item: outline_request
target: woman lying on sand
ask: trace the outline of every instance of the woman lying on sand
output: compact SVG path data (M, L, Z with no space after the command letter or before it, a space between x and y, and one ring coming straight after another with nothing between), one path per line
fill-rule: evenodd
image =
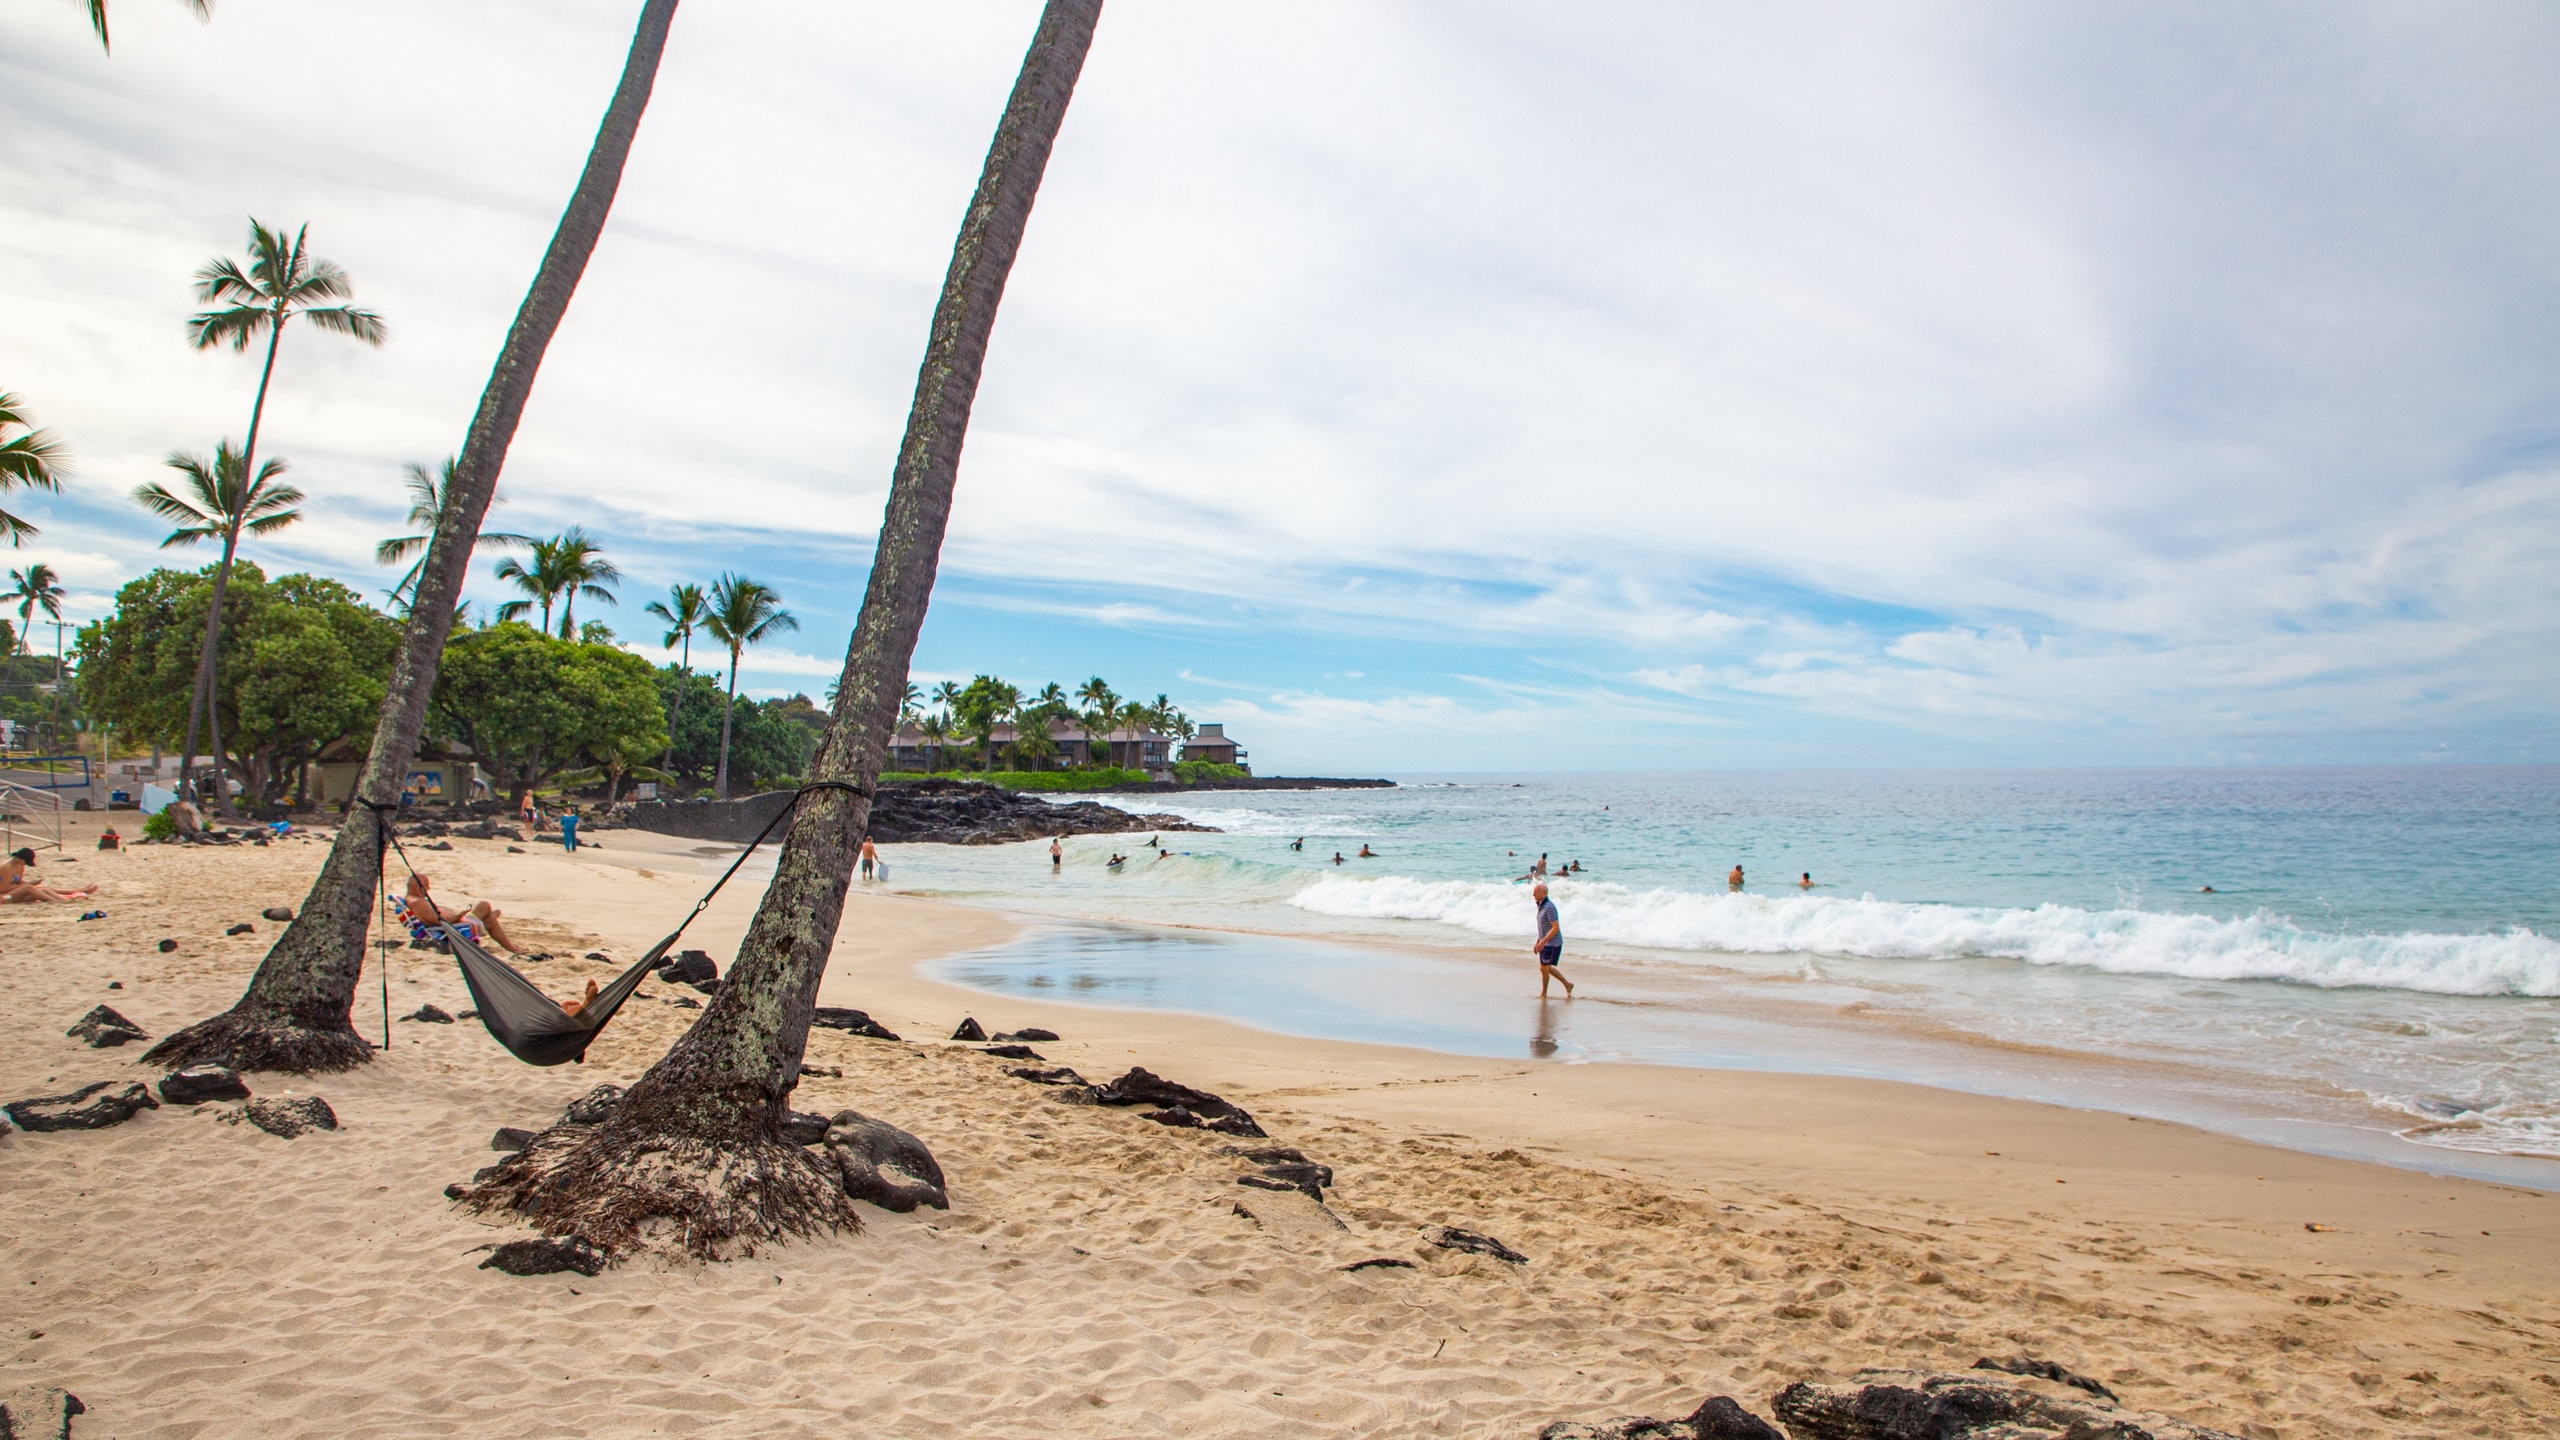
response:
M23 848L11 853L5 863L0 863L0 903L30 903L87 900L94 892L96 887L80 890L56 890L27 880L27 871L37 858L32 848Z
M456 909L439 905L429 894L430 881L423 875L413 871L403 901L410 918L426 924L445 923L459 925L476 920L486 932L510 953L523 953L506 934L500 924L501 912L485 900L473 903L466 909Z

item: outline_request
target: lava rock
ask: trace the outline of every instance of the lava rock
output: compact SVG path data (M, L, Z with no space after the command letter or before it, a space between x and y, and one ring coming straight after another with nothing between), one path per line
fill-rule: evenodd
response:
M254 1126L280 1138L291 1139L315 1130L333 1131L339 1128L337 1118L328 1103L318 1096L267 1097L249 1100L242 1113Z
M2227 1433L2148 1413L2131 1412L2090 1396L2051 1394L2011 1380L1992 1380L1980 1372L1952 1373L1862 1369L1847 1386L1797 1382L1780 1391L1771 1403L1793 1440L2018 1440L2059 1440L2072 1436L2104 1437L2108 1440L2237 1440Z
M819 1145L826 1140L831 1123L828 1117L804 1112L786 1111L781 1127L783 1138L794 1144L805 1146Z
M965 1017L951 1036L952 1041L965 1042L983 1042L990 1038L974 1017Z
M1082 1077L1071 1068L1062 1066L1047 1069L1024 1067L1009 1068L1006 1073L1010 1076L1040 1085L1090 1088Z
M495 1269L512 1276L528 1277L559 1273L575 1273L589 1277L597 1276L609 1261L609 1256L576 1237L559 1238L542 1237L517 1240L496 1246L478 1268Z
M287 906L273 906L265 909L262 913L262 918L276 922L291 922L294 918L294 912Z
M1020 1044L997 1044L986 1046L980 1053L1001 1058L1038 1061L1045 1060L1044 1056L1029 1046Z
M422 1004L417 1011L399 1018L404 1021L442 1024L455 1024L455 1017L436 1006L430 1003Z
M87 1407L76 1395L56 1387L37 1386L14 1390L0 1397L0 1440L71 1440L73 1417L87 1413Z
M1361 1260L1337 1267L1341 1273L1353 1273L1372 1269L1395 1268L1412 1269L1417 1267L1413 1261L1399 1258L1385 1257L1378 1257Z
M439 840L419 847L420 849L430 851L450 851L454 849L449 840Z
M447 1200L457 1202L468 1198L470 1192L469 1187L459 1182L447 1184L442 1193Z
M896 1213L910 1213L920 1205L949 1209L946 1184L942 1171L923 1142L901 1129L849 1109L835 1113L824 1137L825 1150L837 1162L847 1195Z
M1028 1027L1018 1030L993 1034L990 1039L999 1042L1017 1042L1050 1043L1058 1042L1061 1038L1056 1032L1036 1027Z
M902 1039L899 1035L883 1026L862 1010L845 1007L820 1006L812 1010L811 1024L816 1027L834 1029L865 1037L894 1041Z
M1247 1187L1277 1192L1298 1191L1321 1203L1323 1198L1320 1188L1310 1179L1303 1179L1266 1172L1258 1172L1238 1176L1236 1183Z
M939 843L983 845L1088 833L1216 832L1212 829L1171 815L1143 815L1094 801L1054 802L981 782L930 779L880 784L869 818L870 837L881 843ZM652 829L648 821L635 813L635 822Z
M701 1009L700 1002L689 997L678 996L666 998L665 1003L678 1008L695 1009Z
M160 953L172 953L178 948L178 942L171 938L163 938L156 945Z
M661 964L653 973L664 982L694 984L715 980L718 976L718 965L707 952L697 949L688 949Z
M231 937L255 933L255 926L246 922L241 922L228 927L224 932L225 937Z
M102 1004L95 1007L65 1032L67 1036L81 1040L92 1048L108 1048L150 1037L137 1024L110 1007Z
M1329 1166L1302 1161L1293 1163L1267 1163L1260 1167L1260 1174L1297 1186L1314 1198L1321 1199L1320 1189L1333 1186L1333 1173Z
M2092 1378L2075 1373L2052 1361L2042 1360L2021 1354L2007 1359L1979 1358L1971 1368L1978 1371L1992 1371L2043 1379L2076 1388L2112 1403L2118 1403L2118 1398L2107 1386Z
M218 1064L198 1063L172 1071L160 1080L157 1087L161 1099L174 1105L191 1105L215 1101L248 1099L251 1092L237 1073Z
M1441 1248L1481 1254L1513 1264L1527 1264L1527 1257L1492 1237L1469 1231L1435 1224L1423 1226L1420 1233L1427 1242Z
M1262 1139L1267 1135L1245 1110L1217 1096L1163 1079L1140 1067L1135 1067L1103 1088L1097 1097L1098 1103L1114 1106L1151 1105L1159 1108L1145 1117L1160 1123L1186 1127L1193 1124L1222 1133ZM1177 1111L1189 1121L1172 1114Z
M519 1152L528 1147L536 1132L518 1127L500 1127L493 1134L489 1142L489 1150L500 1152Z
M32 1098L8 1103L0 1108L19 1129L34 1132L103 1129L127 1121L142 1110L159 1108L159 1103L140 1082L99 1081L61 1096Z
M563 1112L563 1123L589 1125L601 1123L611 1115L625 1094L622 1087L606 1082L597 1086L569 1105Z
M1539 1431L1539 1440L1788 1440L1780 1430L1747 1410L1728 1396L1710 1398L1688 1417L1674 1421L1637 1417L1622 1417L1597 1425L1558 1421Z
M506 853L518 854L527 853L520 845L510 845L506 847Z

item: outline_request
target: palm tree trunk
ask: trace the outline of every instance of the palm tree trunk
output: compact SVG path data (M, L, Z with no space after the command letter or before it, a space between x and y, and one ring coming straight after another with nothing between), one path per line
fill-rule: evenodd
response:
M865 597L811 776L857 787L816 791L798 806L770 884L730 972L696 1024L636 1083L603 1125L549 1131L468 1197L475 1209L521 1211L551 1234L575 1233L613 1249L631 1245L659 1220L674 1221L687 1249L710 1258L783 1235L859 1226L839 1178L781 1135L780 1124L797 1081L815 994L836 934L876 782L904 695L909 663L933 588L965 434L995 314L1098 18L1101 0L1048 0L965 216L931 330Z
M739 658L739 649L733 645L724 709L714 791L722 801L728 799L728 766L735 688Z
M192 696L189 724L182 756L179 794L189 796L200 718L211 720L217 811L228 812L227 786L222 783L218 716L213 714L218 674L218 638L228 577L236 552L237 526L225 534L223 552L217 565Z
M547 347L558 330L606 222L650 93L678 0L645 0L617 89L602 122L582 176L508 334L473 420L428 549L357 794L362 802L394 806L420 734L440 658L481 523ZM350 1017L381 859L377 827L354 805L303 905L232 1010L173 1034L150 1051L149 1058L174 1065L211 1060L245 1070L345 1070L369 1060L371 1047L354 1032Z

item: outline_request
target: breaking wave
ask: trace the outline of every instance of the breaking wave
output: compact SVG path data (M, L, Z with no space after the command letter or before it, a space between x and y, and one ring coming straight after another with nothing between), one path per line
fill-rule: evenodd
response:
M2233 919L2122 909L2097 911L2047 904L2028 911L1815 896L1727 894L1562 881L1553 890L1568 937L1668 950L1814 954L1909 960L1984 958L2206 980L2264 979L2328 987L2373 987L2452 995L2560 997L2560 942L2523 927L2492 934L2340 934L2306 930L2268 913ZM1533 915L1523 886L1512 883L1325 876L1290 897L1295 907L1329 916L1439 922L1490 935L1528 939Z

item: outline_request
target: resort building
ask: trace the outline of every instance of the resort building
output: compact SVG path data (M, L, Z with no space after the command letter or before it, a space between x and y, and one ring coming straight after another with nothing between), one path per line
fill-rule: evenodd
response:
M1197 734L1183 743L1181 758L1185 761L1202 761L1233 765L1243 765L1247 752L1223 734L1223 723L1200 724Z
M1023 756L1022 763L1029 768L1062 769L1095 763L1141 770L1151 775L1169 774L1174 738L1151 729L1120 728L1090 737L1072 721L1052 720L1047 729L1053 753L1044 763ZM930 745L919 728L908 724L894 734L887 763L890 770L912 772L951 768L960 763L976 764L982 752L975 735L950 735ZM1009 763L1009 753L1023 732L1013 724L994 726L990 738L999 768Z

